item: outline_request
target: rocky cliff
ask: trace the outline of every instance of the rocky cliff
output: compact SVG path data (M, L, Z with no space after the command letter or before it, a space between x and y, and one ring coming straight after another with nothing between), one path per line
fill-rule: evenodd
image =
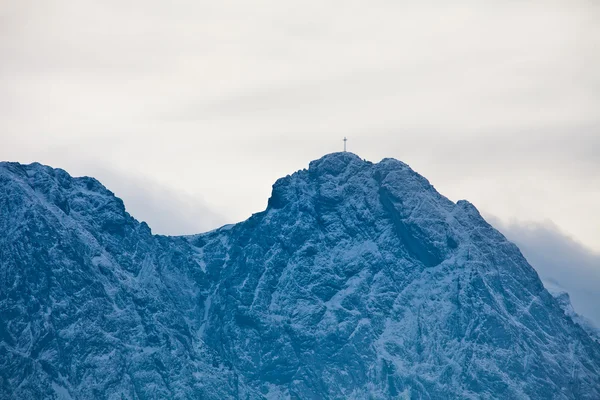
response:
M455 204L438 193L428 181L398 160L386 159L374 165L350 153L334 153L312 162L308 168L276 181L267 209L240 223L203 234L183 237L158 236L127 213L122 202L93 178L73 178L64 171L36 164L1 163L0 173L0 398L115 399L399 399L600 399L600 347L547 291L518 249L483 219L474 206L463 200Z

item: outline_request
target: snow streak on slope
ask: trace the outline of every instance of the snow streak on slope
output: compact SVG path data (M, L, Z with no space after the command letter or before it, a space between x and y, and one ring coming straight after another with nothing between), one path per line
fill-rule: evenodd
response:
M428 181L397 160L387 159L373 165L350 153L335 153L311 163L309 168L276 181L266 210L241 223L204 234L185 237L153 236L147 226L129 217L119 199L92 178L72 178L63 171L37 165L2 164L0 168L0 266L2 323L0 327L0 398L48 397L99 398L299 398L303 399L388 398L478 398L600 399L600 347L545 289L518 249L482 219L475 207L466 201L453 203L435 191Z

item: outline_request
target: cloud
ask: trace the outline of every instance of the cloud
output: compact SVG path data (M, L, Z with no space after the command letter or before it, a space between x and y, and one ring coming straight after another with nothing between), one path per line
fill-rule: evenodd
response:
M153 234L174 235L181 235L202 233L220 227L226 223L226 219L210 208L202 198L177 191L145 177L131 176L97 167L93 176L124 201L126 209L133 217L140 221L144 221L151 227Z
M565 290L569 293L575 311L591 320L600 328L600 254L587 248L567 235L551 222L517 222L503 223L496 218L486 217L510 240L518 246L531 265L535 268L543 281L550 286L557 286Z

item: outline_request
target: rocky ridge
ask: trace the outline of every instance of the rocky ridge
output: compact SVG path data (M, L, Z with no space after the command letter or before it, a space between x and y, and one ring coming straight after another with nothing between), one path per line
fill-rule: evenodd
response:
M374 165L350 153L333 153L310 163L309 168L276 181L266 209L243 222L200 235L173 237L153 235L149 227L130 216L120 200L93 178L73 178L64 171L36 164L0 163L0 398L115 399L280 399L413 398L600 399L600 347L547 291L518 248L487 223L467 200L454 203L439 194L427 180L399 161L387 158Z

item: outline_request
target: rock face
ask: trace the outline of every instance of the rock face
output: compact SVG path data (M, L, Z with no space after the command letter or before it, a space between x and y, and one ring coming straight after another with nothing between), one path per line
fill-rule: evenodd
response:
M276 181L267 209L244 222L199 235L180 237L153 236L148 226L133 219L114 195L93 178L73 178L61 170L36 164L0 163L0 399L395 399L600 399L600 345L566 313L545 288L518 249L485 221L473 205L463 200L455 204L438 193L427 180L401 162L388 158L375 165L349 153L334 153L311 163L309 168Z

